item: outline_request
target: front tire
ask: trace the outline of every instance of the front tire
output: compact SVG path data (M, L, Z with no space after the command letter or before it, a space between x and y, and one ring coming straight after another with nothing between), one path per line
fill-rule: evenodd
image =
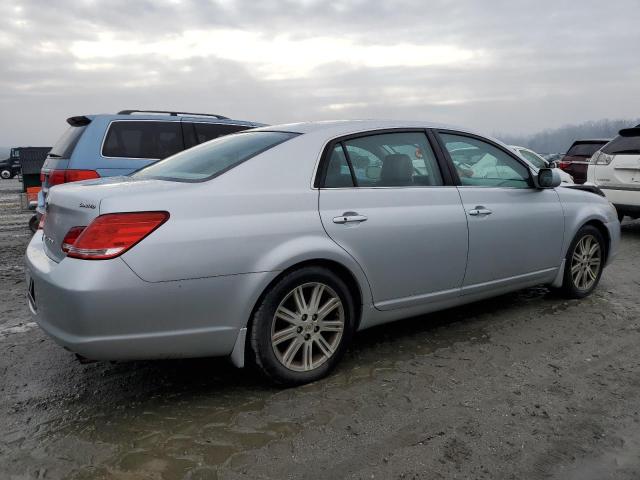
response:
M285 275L265 294L253 316L250 338L256 364L263 374L273 382L283 386L293 386L312 382L324 377L336 366L351 340L355 325L355 309L353 299L347 285L336 275L324 267L305 267Z
M12 174L11 170L7 169L2 169L0 172L0 177L3 179L8 180L6 179L11 179L13 175Z
M603 271L605 261L606 245L604 238L598 229L591 225L585 225L578 231L571 244L566 255L564 277L561 292L565 297L577 299L586 297L597 287Z

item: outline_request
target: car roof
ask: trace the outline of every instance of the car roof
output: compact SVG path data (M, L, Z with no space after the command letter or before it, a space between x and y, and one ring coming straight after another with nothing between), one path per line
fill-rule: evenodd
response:
M248 126L259 127L265 126L267 124L250 121L231 119L233 118L219 118L214 116L200 115L192 115L186 114L176 115L156 113L115 114L102 113L98 114L83 115L71 117L66 121L70 124L73 119L82 119L83 117L91 121L99 117L105 117L111 120L153 120L174 121L187 120L191 122L215 123L234 124L239 124Z
M260 131L284 131L303 134L312 133L318 133L329 138L374 130L411 128L425 128L448 129L467 133L476 134L487 138L491 138L481 133L465 128L450 125L427 121L387 120L365 119L358 119L354 120L338 120L314 121L284 124L274 125L259 128Z

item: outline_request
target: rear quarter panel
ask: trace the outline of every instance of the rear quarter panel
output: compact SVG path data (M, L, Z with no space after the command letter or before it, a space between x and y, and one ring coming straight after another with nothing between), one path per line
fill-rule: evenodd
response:
M148 282L156 282L261 272L278 272L298 263L315 259L326 259L338 262L348 268L357 279L366 302L370 292L366 279L357 263L325 234L318 212L318 191L311 187L311 179L321 146L311 145L298 137L241 164L218 177L203 183L180 184L182 188L174 190L175 182L166 182L166 191L156 194L131 194L106 198L101 204L100 213L137 210L165 210L170 212L170 219L140 244L121 257L139 277Z

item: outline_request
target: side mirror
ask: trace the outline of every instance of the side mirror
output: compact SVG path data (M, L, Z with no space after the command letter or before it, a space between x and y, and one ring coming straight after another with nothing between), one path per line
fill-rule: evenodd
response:
M539 170L537 177L537 183L539 188L553 188L557 187L561 185L561 179L560 175L557 170L549 168L544 168Z

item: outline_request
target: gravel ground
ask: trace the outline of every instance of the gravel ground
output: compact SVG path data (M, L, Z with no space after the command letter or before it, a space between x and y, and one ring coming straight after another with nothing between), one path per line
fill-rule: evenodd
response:
M535 288L435 314L399 322L360 333L337 371L328 379L296 389L275 390L250 371L237 371L223 359L81 364L32 325L25 305L22 257L28 239L27 214L17 212L17 181L0 181L0 283L4 297L0 309L0 478L145 479L172 479L395 478L400 479L481 478L636 479L640 477L640 350L640 221L624 223L621 251L615 263L607 269L596 293L581 301L567 301L551 295L543 288Z

